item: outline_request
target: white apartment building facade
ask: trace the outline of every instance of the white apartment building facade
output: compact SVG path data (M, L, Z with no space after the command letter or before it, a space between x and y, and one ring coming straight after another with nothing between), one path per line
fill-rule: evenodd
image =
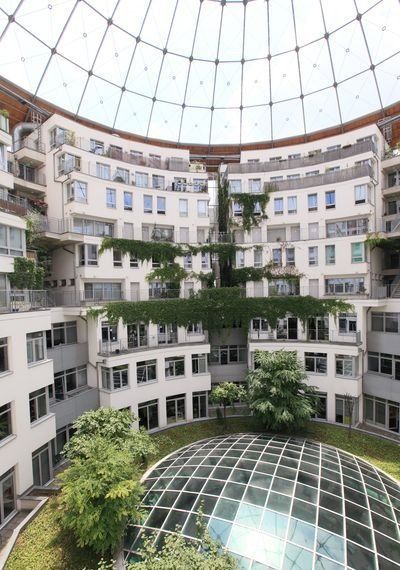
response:
M31 486L49 482L74 421L82 412L102 406L131 409L145 429L151 430L208 417L208 393L213 384L226 380L243 382L255 350L295 349L305 364L310 384L317 387L321 400L320 421L346 423L345 394L354 398L353 423L365 422L399 434L400 378L400 284L400 267L397 256L366 245L367 233L378 232L391 239L398 235L400 199L400 156L385 157L385 142L379 129L374 125L305 144L241 153L240 162L221 168L221 175L228 180L231 192L262 192L265 183L274 185L264 219L248 233L241 229L242 212L234 202L229 216L234 225L229 236L218 236L213 209L209 207L208 174L201 166L191 163L188 150L131 141L55 114L40 125L26 125L14 133L14 142L5 131L0 131L0 143L10 151L0 174L0 287L2 294L0 313L0 412L7 431L0 431L0 527L14 513L17 497ZM249 326L210 334L197 322L186 328L170 322L108 323L104 317L92 318L89 309L111 301L149 301L156 299L186 298L202 288L201 281L190 273L211 272L213 261L209 255L190 255L176 260L189 274L178 286L145 278L161 264L157 259L142 261L113 250L99 251L105 237L196 245L215 239L232 239L247 249L237 252L236 267L261 267L268 265L293 273L293 279L281 278L246 283L246 296L304 295L348 300L354 308L335 319L331 316L312 317L303 323L289 314L273 329L265 319L254 318ZM26 255L24 214L33 210L40 213L39 241L51 258L45 292L14 291L6 274L13 272L13 258Z

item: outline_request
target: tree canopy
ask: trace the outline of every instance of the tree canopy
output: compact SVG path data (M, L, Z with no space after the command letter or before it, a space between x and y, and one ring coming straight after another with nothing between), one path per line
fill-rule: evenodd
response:
M211 392L210 397L211 402L219 405L223 406L224 412L224 418L226 418L226 407L231 406L240 399L244 398L246 393L244 389L239 385L233 382L223 382L216 386Z

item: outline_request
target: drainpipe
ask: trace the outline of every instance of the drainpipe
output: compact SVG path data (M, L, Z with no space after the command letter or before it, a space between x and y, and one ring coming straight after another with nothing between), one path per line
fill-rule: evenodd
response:
M27 122L22 122L17 124L14 128L12 132L13 152L15 152L20 149L21 142L23 137L22 138L23 133L29 133L37 129L38 127L37 123Z

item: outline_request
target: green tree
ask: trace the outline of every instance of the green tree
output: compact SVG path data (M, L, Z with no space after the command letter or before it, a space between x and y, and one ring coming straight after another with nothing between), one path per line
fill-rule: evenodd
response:
M278 431L293 431L302 428L316 412L317 406L317 396L314 388L306 384L307 375L303 365L294 351L279 350L274 352L256 351L254 356L255 370L249 372L247 376L248 384L248 399L250 407L256 415L260 417L267 429Z
M226 410L227 406L233 406L235 401L244 398L246 393L244 389L239 385L233 382L223 382L214 388L210 394L210 398L211 402L220 406L223 406L223 414L225 420L226 418Z
M111 553L119 544L128 518L139 521L140 515L139 506L142 492L137 471L132 460L128 445L107 441L104 437L96 436L86 443L84 456L77 455L73 458L69 467L59 475L61 490L58 500L60 525L66 530L72 532L79 547L89 547L99 553Z
M64 449L64 455L69 459L73 459L76 457L85 457L88 449L92 449L89 444L93 438L99 436L117 445L126 445L129 449L131 460L145 464L148 458L156 453L157 447L152 439L144 429L136 430L132 428L132 423L137 419L127 410L118 410L110 408L98 408L97 410L85 412L74 423L75 432L71 439L66 445Z

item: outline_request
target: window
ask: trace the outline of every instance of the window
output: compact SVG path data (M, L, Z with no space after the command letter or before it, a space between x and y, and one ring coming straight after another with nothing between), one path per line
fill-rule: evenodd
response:
M80 266L98 266L98 246L93 244L81 244L79 247L79 262Z
M87 183L79 181L74 181L67 184L67 201L69 202L74 201L82 203L87 203Z
M292 160L296 159L301 158L301 153L295 153L293 154L289 154L288 156L288 160Z
M305 367L306 371L317 374L321 374L325 375L327 372L327 354L323 353L305 352Z
M361 204L366 203L367 199L368 186L365 184L361 185L357 185L354 187L355 195L355 204Z
M365 294L364 278L352 278L339 278L325 279L325 295L338 294L336 295L345 294Z
M128 365L122 365L111 368L102 367L102 388L108 390L119 390L128 386Z
M0 224L0 255L24 256L25 251L25 232L19 229Z
M139 427L143 427L144 429L149 430L155 429L159 427L158 412L158 400L155 399L150 401L139 403L138 407Z
M150 152L149 157L151 165L152 166L156 167L160 167L161 165L161 157L160 155L152 154Z
M197 419L207 417L207 392L194 392L192 397L193 411L193 419Z
M355 368L355 357L346 355L335 355L336 376L354 377L356 372Z
M329 340L329 321L328 317L312 317L308 319L307 326L307 340L311 340L322 341Z
M29 401L30 419L31 424L36 421L42 417L48 414L48 409L47 388L44 387L29 394Z
M400 333L400 313L384 313L372 312L371 321L371 330L376 331L390 333ZM1 347L1 341L0 344Z
M308 195L308 211L317 211L318 209L318 198L316 193L314 193Z
M160 175L154 175L153 173L152 178L152 187L155 189L164 189L165 185L165 177Z
M152 382L157 382L157 360L149 360L147 361L137 362L137 383L140 384Z
M208 201L206 200L198 200L197 203L197 213L199 217L207 217L208 215Z
M92 301L121 300L122 298L121 283L90 282L84 284L84 300L88 301Z
M272 249L272 258L273 266L281 266L282 264L282 250L277 248L276 249Z
M116 267L121 267L123 266L122 255L121 251L116 249L113 249L113 266Z
M167 424L176 423L185 420L185 394L179 394L181 395L171 396L166 398L166 406Z
M203 374L207 373L207 355L202 353L200 354L192 354L192 374L194 375L199 374Z
M117 325L112 325L107 322L102 322L101 325L101 339L103 343L106 342L116 342L118 339L118 329Z
M266 319L260 318L253 318L251 322L251 330L255 332L268 331L268 323Z
M144 213L152 213L153 211L153 199L151 195L145 195L143 196L144 202Z
M68 174L74 170L79 171L81 170L81 158L77 156L68 153L64 153L58 157L58 175ZM29 180L35 182L34 175L36 171L34 169L20 164L24 169L22 177ZM30 177L28 173L31 173Z
M166 214L166 198L164 197L157 197L157 213L160 214Z
M27 355L28 364L30 364L44 360L45 360L46 356L45 348L44 343L44 332L40 331L40 332L29 333L26 335Z
M113 178L114 181L121 182L127 184L129 184L129 170L123 168L117 167Z
M61 428L56 431L56 437L51 441L52 453L52 459L53 467L63 462L64 458L62 452L67 442L68 443L74 432L74 430L71 424L69 424Z
M143 152L132 150L130 152L130 157L133 163L136 164L140 164L143 158Z
M229 188L230 194L235 193L241 193L242 189L241 182L240 178L239 180L229 180Z
M325 393L318 393L317 396L317 411L314 417L321 420L326 420L327 418L327 394Z
M42 486L46 484L50 480L52 471L51 467L49 449L49 445L47 442L46 444L33 452L32 455L33 483L37 486Z
M148 178L148 174L147 173L135 172L135 184L137 187L148 188L149 186Z
M182 217L187 217L188 215L188 200L186 199L179 199L179 215Z
M308 261L310 266L317 266L318 264L318 247L316 246L311 246L313 247L308 247Z
M104 155L104 143L100 141L94 139L90 139L90 152L100 155Z
M109 180L111 179L111 170L110 165L108 165L100 163L96 163L96 176L102 179Z
M319 174L319 170L312 170L314 171L309 171L305 173L305 175L306 177L315 176Z
M349 425L350 413L350 404L353 408L353 412L351 420L351 424L355 425L354 424L358 422L358 398L350 398L351 401L347 401L345 396L340 396L336 395L335 400L335 422Z
M168 378L181 377L185 375L185 365L184 356L179 356L177 357L165 358L165 377Z
M192 181L193 187L193 191L196 192L205 192L207 189L207 180L203 179L195 178L193 178L193 183Z
M0 406L0 441L12 435L12 424L11 407L11 403L7 403L7 404Z
M236 216L242 216L243 212L243 206L239 202L233 201L232 207L233 209L233 215Z
M187 227L180 227L179 230L179 239L180 243L189 243L189 228Z
M116 189L106 188L106 204L108 208L116 208Z
M261 248L254 248L253 253L253 257L254 267L262 267L263 263L262 254L263 253Z
M10 469L0 476L0 526L4 524L15 511L16 507L16 496L14 480L14 470Z
M364 243L358 242L360 243L352 243L351 246L351 262L353 263L357 263L364 262L365 260L365 250Z
M202 252L201 255L201 268L204 269L208 269L210 266L210 254L207 252Z
M236 268L241 268L245 266L245 258L244 251L239 250L237 251L236 252Z
M394 355L386 353L380 353L368 351L368 370L372 372L376 372L382 374L390 376L395 380L400 380L400 355Z
M335 245L328 245L326 246L325 247L325 261L326 265L334 265L335 263Z
M124 191L124 210L128 211L132 211L133 209L133 204L132 193L130 192Z
M192 269L192 254L190 253L186 253L185 255L184 253L183 260L184 268L187 269Z
M54 348L61 345L69 344L73 344L77 343L77 321L71 321L69 322L62 322L53 324L51 330L46 331L46 340L48 349Z
M296 317L289 317L285 318L281 318L277 320L276 335L277 339L282 340L288 339L291 340L297 340L298 336L298 321Z
M210 358L210 363L215 364L226 365L230 364L247 362L247 347L240 345L223 345L221 346L215 346L211 347Z
M133 268L137 268L139 267L139 263L137 258L130 255L130 267Z
M308 239L318 239L319 237L319 226L318 222L313 222L315 223L309 223L308 226Z
M54 385L49 387L49 400L61 401L74 394L78 391L87 386L87 369L86 365L69 369L54 374Z
M261 192L261 179L249 179L249 192L252 193L257 193Z
M73 217L73 227L72 231L75 233L94 236L99 237L112 237L114 233L114 224L112 223L89 219L77 218Z
M8 351L8 341L7 337L2 337L4 338L0 338L0 374L9 370Z
M286 251L286 265L290 266L294 266L295 264L295 248L287 248Z
M288 212L289 214L293 214L297 213L297 197L295 196L290 196L292 197L288 197Z
M340 313L339 316L339 334L349 334L357 332L357 318L356 314L348 313Z
M68 144L72 142L74 136L74 132L60 127L54 127L50 132L50 145L52 149L63 144Z
M337 222L327 223L326 226L326 237L336 237L358 235L364 234L368 232L368 218L360 218L353 220L345 220Z
M284 213L283 198L275 198L274 201L274 211L275 215L281 215Z
M330 209L335 208L335 191L333 190L334 191L329 191L325 192L325 203L326 209Z

